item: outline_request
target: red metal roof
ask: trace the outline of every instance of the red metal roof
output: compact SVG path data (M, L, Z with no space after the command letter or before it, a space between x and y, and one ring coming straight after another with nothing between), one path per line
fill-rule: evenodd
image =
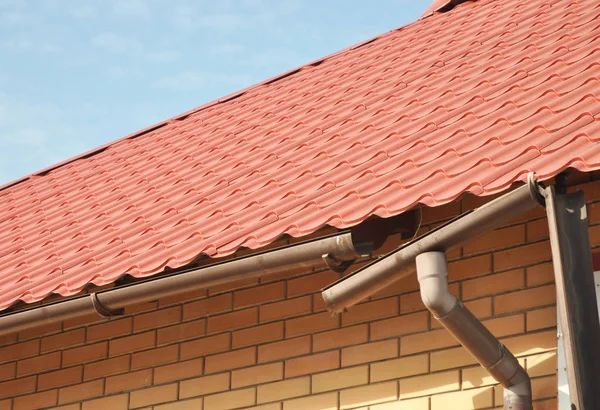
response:
M229 255L241 246L257 248L268 244L281 235L304 236L327 224L340 228L356 225L372 214L387 217L401 213L419 203L434 207L452 201L466 191L479 195L498 193L533 170L543 180L570 166L585 171L600 169L600 3L596 1L553 1L510 0L466 2L447 12L433 15L275 79L260 84L113 143L103 148L0 189L0 310L19 300L37 302L50 294L73 295L89 284L110 284L125 273L142 278L171 267L180 267L203 253L212 257Z

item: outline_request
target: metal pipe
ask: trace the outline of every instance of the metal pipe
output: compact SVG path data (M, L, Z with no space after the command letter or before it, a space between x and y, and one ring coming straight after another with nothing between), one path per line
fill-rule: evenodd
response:
M373 242L367 241L360 242L353 240L352 232L348 232L272 250L240 258L133 284L51 304L0 316L0 335L6 334L41 325L90 314L96 313L102 316L109 316L121 313L124 307L175 295L184 292L196 290L240 279L256 277L271 273L304 267L308 269L320 264L334 267L338 264L345 265L344 261L350 261L370 254Z
M505 388L504 395L504 409L511 410L532 410L532 396L530 379L527 373L508 349L498 341L494 335L468 310L459 299L449 292L448 287L446 258L444 252L427 252L416 256L416 267L422 300L433 315L478 362L484 368Z
M473 239L492 229L499 227L519 215L534 208L537 203L537 198L531 197L539 190L537 185L531 178L529 184L518 188L496 199L437 228L406 244L395 251L334 283L323 289L322 296L329 311L339 313L352 306L392 283L399 280L415 271L414 263L416 256L422 253L432 251L443 251Z

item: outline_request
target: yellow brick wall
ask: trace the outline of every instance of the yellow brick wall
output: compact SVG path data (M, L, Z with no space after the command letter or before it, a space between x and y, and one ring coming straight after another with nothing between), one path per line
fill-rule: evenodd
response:
M176 410L182 409L331 410L335 409L388 410L456 410L501 408L502 390L428 313L420 301L416 278L411 276L337 317L326 312L318 290L339 277L330 271L297 272L291 276L273 275L128 308L125 316L107 320L87 317L0 337L0 410L17 410L37 408L58 408L66 410L135 409ZM451 289L519 359L531 375L536 410L557 408L555 294L544 210L539 209L504 227L449 253ZM484 202L476 197L466 197L459 202L439 208L423 208L422 231ZM593 246L600 246L600 204L600 182L583 183L589 201L590 235ZM384 250L392 250L401 243L396 236L385 242Z

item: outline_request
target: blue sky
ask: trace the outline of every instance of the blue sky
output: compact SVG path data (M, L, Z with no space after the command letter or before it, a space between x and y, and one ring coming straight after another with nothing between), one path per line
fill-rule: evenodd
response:
M0 0L0 185L6 183L255 83L372 37L416 20L433 0L379 0L375 1L333 0L221 0Z

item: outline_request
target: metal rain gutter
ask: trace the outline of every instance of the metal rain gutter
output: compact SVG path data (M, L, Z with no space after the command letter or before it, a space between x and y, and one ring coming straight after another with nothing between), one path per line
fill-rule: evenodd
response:
M334 313L339 313L367 298L378 291L403 278L415 272L415 259L420 253L435 251L444 251L473 239L508 222L517 216L534 208L542 201L538 185L533 180L533 175L529 174L529 183L510 192L427 233L359 270L333 283L322 290L322 295L328 310Z
M190 291L197 290L241 279L252 278L268 274L302 267L311 268L320 264L325 265L334 270L342 271L354 260L362 256L369 256L375 244L369 240L360 241L353 239L352 231L314 240L308 241L204 267L104 291L80 297L0 316L0 335L6 334L46 324L95 313L107 317L121 314L124 307L159 299Z
M499 382L504 386L504 408L512 410L532 410L531 384L529 376L511 352L497 340L489 330L448 290L446 258L444 252L448 249L473 239L488 231L500 226L521 214L532 209L538 204L544 204L544 198L531 173L528 178L528 184L502 196L475 210L463 215L403 246L379 260L323 289L322 296L329 311L336 313L343 311L392 283L416 271L418 276L422 299L425 305L440 322L471 355Z

